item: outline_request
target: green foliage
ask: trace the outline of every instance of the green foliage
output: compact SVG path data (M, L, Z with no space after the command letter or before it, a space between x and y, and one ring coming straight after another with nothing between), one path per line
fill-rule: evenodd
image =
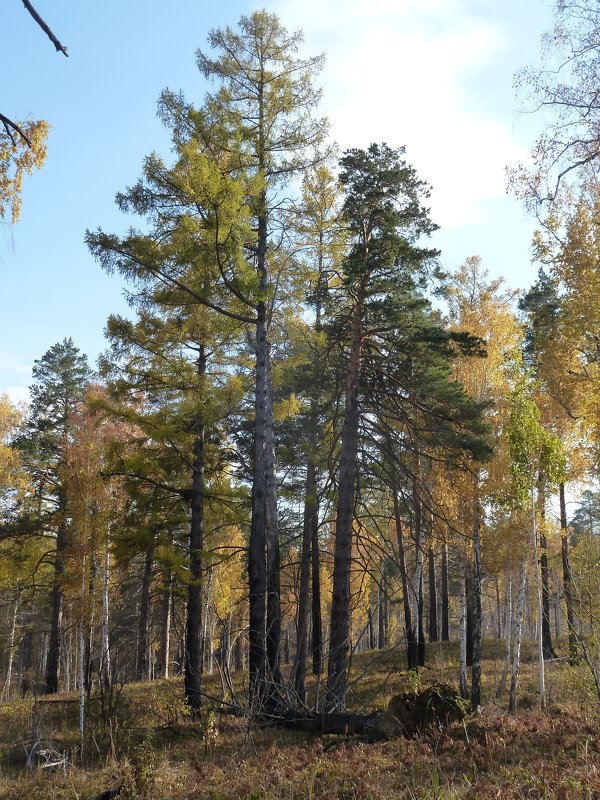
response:
M540 411L532 396L532 386L523 380L513 393L511 400L511 410L508 429L509 450L512 462L514 499L517 506L524 507L529 501L529 494L541 472L550 485L556 485L563 479L566 463L561 442L557 436L546 430L542 424Z

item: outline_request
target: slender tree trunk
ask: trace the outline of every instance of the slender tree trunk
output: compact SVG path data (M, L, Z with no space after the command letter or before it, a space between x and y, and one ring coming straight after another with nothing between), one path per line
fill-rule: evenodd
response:
M52 694L58 691L60 667L62 655L63 633L62 629L63 607L63 593L62 586L64 571L64 561L67 538L66 524L63 520L58 528L57 534L53 582L50 599L51 613L50 633L48 643L48 652L46 663L45 690L46 694Z
M33 641L33 631L31 627L27 627L24 632L21 642L20 649L20 693L23 697L32 690Z
M577 636L575 629L575 619L573 603L573 587L569 556L568 527L565 494L565 485L562 481L559 488L560 506L561 557L562 555L563 583L567 616L569 651L569 659L571 666L578 663Z
M82 563L81 598L80 615L78 627L79 641L78 651L79 659L78 663L79 669L78 679L79 697L79 722L80 748L80 760L83 764L84 752L85 703L86 695L86 673L88 665L90 645L86 642L85 631L85 593L86 559L84 555Z
M266 556L266 501L267 487L266 464L266 419L268 364L268 348L266 318L266 304L261 300L257 308L256 343L256 369L254 455L252 493L252 518L248 549L249 595L249 654L250 688L254 697L260 697L264 691L264 683L267 678L266 630L266 603L267 581ZM263 281L266 289L266 275L263 275Z
M534 490L532 486L531 491L531 514L533 557L535 570L538 624L538 643L539 677L540 705L542 709L546 706L545 689L544 648L544 631L543 616L542 587L540 579L540 571L538 565L538 546L537 539L535 507L534 502ZM549 633L549 619L548 621L548 635Z
M496 697L500 698L505 688L509 670L512 641L512 574L509 572L505 606L505 620L504 625L505 649L503 671L501 679L496 691Z
M517 709L517 696L520 668L520 654L523 625L528 554L526 553L523 558L520 570L519 585L516 610L513 633L513 650L511 680L509 703L509 712L515 714Z
M2 699L6 700L10 700L11 694L11 688L14 659L14 654L16 631L16 624L18 608L18 600L14 600L11 618L11 623L9 639L8 658L6 677L2 694Z
M268 348L266 400L266 449L265 458L266 480L266 510L267 580L266 638L267 661L272 688L279 687L283 684L280 666L281 625L280 580L280 555L277 510L277 493L275 460L273 402L270 353Z
M466 556L461 553L460 560L460 607L459 630L459 683L461 696L464 700L468 698L467 677L467 601L466 578L467 569Z
M202 678L202 657L203 653L202 630L203 619L202 552L204 545L204 468L205 463L204 442L205 433L203 419L196 413L195 424L194 459L192 474L192 490L190 506L189 556L190 574L187 592L185 643L184 688L186 701L195 713L201 707ZM206 357L204 347L200 346L198 361L198 374L201 380L206 370Z
M314 676L320 676L323 669L323 641L322 626L320 578L320 553L319 546L318 523L313 528L312 534L311 549L312 605L311 603L312 621L312 671Z
M409 670L418 667L418 660L416 650L416 638L412 621L410 592L407 572L405 552L397 490L395 483L392 486L392 491L396 532L399 555L399 562L401 577L406 643L407 641L407 666Z
M425 545L423 533L423 510L419 483L421 479L420 457L418 448L415 448L414 457L414 472L412 482L412 490L415 548L415 571L412 591L414 606L412 617L415 621L415 635L416 667L425 665L425 640L423 628L423 572L424 550Z
M369 650L375 650L375 634L373 616L373 611L370 604L367 610L368 618Z
M386 578L384 572L380 577L380 584L378 588L378 628L377 645L378 649L384 649L386 645Z
M429 638L430 642L437 642L439 638L438 633L437 619L438 615L436 578L435 565L435 553L431 542L428 548L428 568L429 590Z
M347 686L347 657L350 646L350 581L352 554L352 545L358 437L359 405L359 389L361 365L362 323L366 277L360 287L353 315L349 357L346 381L344 422L342 432L334 554L333 589L330 628L330 650L329 655L326 704L329 711L340 711L344 709Z
M447 545L444 541L442 548L441 571L441 600L442 632L441 641L449 641L450 604L449 601L449 585L448 562L448 550Z
M502 616L501 611L500 592L499 581L497 575L495 580L496 600L496 621L497 629L496 638L501 641L502 635Z
M540 474L538 486L538 504L540 516L540 528L539 533L540 555L541 586L542 596L542 630L543 656L545 660L556 658L556 654L553 648L550 623L550 602L549 579L548 561L547 552L547 542L545 528L546 484L545 476Z
M473 534L473 633L472 637L473 647L471 703L473 709L477 710L481 703L481 649L482 627L482 601L481 578L481 508L478 495L478 488L477 483L474 488L474 512L475 516Z
M101 629L101 638L100 669L99 667L100 679L106 689L111 685L111 663L109 633L109 599L110 571L110 560L109 537L107 536L105 541L104 554L103 578L102 614Z
M88 588L88 596L89 618L85 635L85 688L88 701L91 695L94 671L94 634L96 626L96 599L97 587L98 567L96 547L92 546L90 557L89 577Z
M311 561L311 546L314 536L315 521L318 525L318 509L316 467L312 453L308 457L306 480L302 543L301 552L299 598L298 603L297 647L294 668L294 686L296 695L301 703L305 703L306 699L305 677L306 673L306 663L308 655L308 640L310 612L310 583Z
M424 614L423 587L423 559L421 559L418 581L418 639L417 646L419 667L424 667L425 663L426 649L424 628L423 624Z
M138 631L137 656L136 661L137 666L136 673L137 680L144 681L149 679L149 660L148 656L149 646L149 625L150 593L152 576L153 560L153 548L146 553L145 557L139 606Z
M158 670L161 677L169 679L170 647L171 617L173 582L173 575L169 572L166 577L161 606L160 646L158 660Z
M470 559L466 555L467 560L466 565L466 650L467 666L472 667L473 661L473 618L474 614L473 601L473 566Z

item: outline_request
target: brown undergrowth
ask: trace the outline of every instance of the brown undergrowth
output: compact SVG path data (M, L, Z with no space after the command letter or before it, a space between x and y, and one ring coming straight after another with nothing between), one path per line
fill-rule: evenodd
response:
M146 798L150 800L459 800L526 800L600 800L600 752L597 705L582 667L572 668L563 660L548 666L548 683L552 704L543 712L536 708L535 665L525 660L521 695L525 706L514 718L503 711L507 699L493 697L499 670L494 642L486 647L483 712L425 737L370 743L342 737L325 737L280 730L255 728L243 719L206 712L201 720L192 722L178 699L182 688L177 682L127 686L120 718L105 729L95 720L84 740L83 764L76 727L77 705L69 695L42 704L27 698L0 706L0 797L9 800L49 799L90 800L110 788L121 786L120 798ZM352 706L365 709L384 706L391 695L409 689L414 680L401 669L402 655L393 650L360 656L352 667L362 679L353 686ZM30 771L24 767L24 754L35 728L56 751L65 753L65 767ZM420 672L421 687L439 680L456 683L456 663L452 645L430 648L430 668Z

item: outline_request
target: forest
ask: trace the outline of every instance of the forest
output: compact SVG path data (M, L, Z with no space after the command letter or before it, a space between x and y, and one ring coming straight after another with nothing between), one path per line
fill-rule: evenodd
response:
M105 352L94 366L70 337L54 344L35 361L28 404L0 397L0 796L10 798L402 798L600 798L600 488L600 253L599 124L600 10L594 0L559 0L547 55L559 69L528 68L517 79L527 103L552 112L526 163L510 167L508 185L537 223L532 256L538 279L523 293L491 274L476 254L452 272L441 268L429 207L430 190L396 142L338 151L319 109L322 56L302 57L302 34L265 9L211 32L196 64L210 89L198 99L165 89L157 112L171 139L171 153L146 155L139 180L115 195L127 227L120 233L90 227L84 239L98 267L124 283L130 313L108 317ZM0 113L0 215L18 221L22 178L45 161L45 122L15 123Z

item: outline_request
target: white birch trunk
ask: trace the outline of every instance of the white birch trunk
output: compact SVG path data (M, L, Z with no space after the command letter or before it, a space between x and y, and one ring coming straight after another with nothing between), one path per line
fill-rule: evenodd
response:
M18 610L18 601L15 600L13 607L10 636L9 641L9 649L7 671L6 678L2 694L2 698L6 700L10 700L10 695L14 658L14 653L16 630L16 622Z
M101 631L100 674L100 679L105 687L110 686L111 680L111 664L109 638L109 592L110 570L110 556L108 535L105 544L103 576L102 614Z
M459 675L460 693L462 698L468 699L467 676L467 614L466 591L466 561L464 553L460 554L460 607L459 630Z
M521 565L518 592L516 613L514 622L513 639L512 671L509 704L509 711L516 714L517 704L517 694L520 665L520 652L522 635L527 569L527 561L528 555L525 554Z
M534 490L532 486L531 491L531 514L532 534L533 556L536 582L537 610L538 623L537 627L538 641L539 675L540 706L542 709L546 707L545 686L545 672L543 642L543 627L542 592L538 561L538 552L534 497Z

